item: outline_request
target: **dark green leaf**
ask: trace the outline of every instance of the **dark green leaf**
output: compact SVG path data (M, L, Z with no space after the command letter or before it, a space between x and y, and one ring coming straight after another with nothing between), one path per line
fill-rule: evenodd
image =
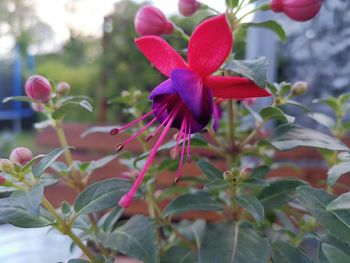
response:
M205 159L201 159L196 162L197 167L205 174L207 178L211 180L222 179L223 177L223 173L217 168L208 161Z
M118 205L119 200L128 190L131 186L130 182L125 180L119 179L108 179L103 181L98 182L92 185L87 188L80 194L75 202L74 207L75 212L82 214L94 213L105 209L113 207Z
M237 203L242 207L246 209L254 218L258 223L260 223L264 221L264 208L257 198L254 196L243 195L241 196L237 196L236 199Z
M246 224L235 225L222 223L223 224L214 224L208 225L201 244L199 252L199 263L211 263L215 262L226 263L266 263L268 260L270 247L267 240L259 236L252 227Z
M122 207L118 206L108 213L102 218L101 219L102 227L105 232L111 232L114 228L115 225L123 214L124 210Z
M272 259L273 257L273 262L280 263L313 263L313 260L305 254L302 251L286 242L282 241L279 240L274 243L272 247L273 249L273 254Z
M232 59L227 62L223 67L224 70L233 72L233 73L241 75L251 80L256 83L256 84L262 88L266 88L266 75L268 64L268 60L264 57L262 57L257 59L251 60L238 60Z
M202 191L197 191L199 192L183 195L178 197L171 201L166 207L163 212L164 216L175 215L183 212L192 211L214 211L223 209L222 205L220 204L211 197L209 193Z
M214 180L206 184L205 185L203 188L205 190L218 190L225 189L230 186L229 185L224 179L218 179Z
M164 255L162 255L160 262L163 263L192 263L197 262L197 257L195 253L191 250L188 248L181 246L174 246L167 250Z
M331 263L327 258L323 252L322 247L323 244L329 244L335 247L344 252L349 256L350 256L350 246L349 244L344 242L337 239L333 236L329 234L323 236L321 236L321 239L319 243L318 250L318 263Z
M146 263L158 263L158 253L156 237L156 227L152 221L149 218L139 215L134 216L125 224L111 233L104 233L98 234L98 238L103 245L103 246L141 260Z
M334 200L330 203L328 204L327 209L331 211L337 210L341 210L350 209L350 192L349 192L341 195Z
M81 259L71 259L66 263L91 263L89 261Z
M265 165L260 166L256 167L252 170L252 172L251 177L255 178L264 179L270 171L271 170L269 166Z
M302 186L297 188L298 195L301 200L301 204L315 217L317 221L333 235L337 238L346 242L350 242L350 228L349 224L350 220L350 213L347 211L327 211L327 205L336 198L322 189L315 189L309 186Z
M285 124L278 127L277 128L269 139L269 141L273 146L282 151L291 149L300 146L317 147L315 148L327 149L337 151L347 151L350 149L348 147L338 140L332 137L314 130L306 128L296 125L289 124Z
M327 181L329 185L333 186L341 176L345 174L350 172L350 161L346 161L339 164L335 165L328 171L327 176Z
M330 263L341 263L350 262L350 257L341 250L331 245L325 243L323 244L322 245L322 250L324 254Z
M295 179L289 178L291 179L280 179L282 178L269 181L269 185L262 190L258 196L258 198L262 204L266 209L270 209L284 204L290 200L294 195L295 191L297 187L306 184L303 181Z
M57 148L52 151L48 154L37 164L33 167L33 175L37 178L38 178L43 174L45 170L51 166L57 159L59 157L69 148L63 147L60 148Z
M68 113L77 109L82 108L90 112L94 111L93 110L93 108L91 104L86 100L83 100L79 102L71 101L67 102L54 112L52 113L52 117L57 120L57 119L61 119Z
M290 123L294 122L295 118L284 113L280 108L272 107L271 106L265 108L260 111L260 115L265 121L272 120L277 120L282 122L283 123Z
M264 28L268 29L272 31L278 35L282 42L286 42L286 34L283 28L278 22L271 20L267 21L266 21L258 23L246 23L242 24L242 26L249 27L253 27Z

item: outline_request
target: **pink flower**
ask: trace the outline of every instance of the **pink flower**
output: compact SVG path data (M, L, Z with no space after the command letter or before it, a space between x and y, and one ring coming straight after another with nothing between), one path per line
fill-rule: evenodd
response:
M323 0L272 0L270 4L271 6L272 11L276 12L277 13L282 12L286 14L287 16L293 20L297 21L302 22L310 20L315 16L317 15L320 10L323 3Z
M155 7L147 5L141 8L137 13L134 20L135 28L137 33L142 36L149 35L164 35L171 34L174 30L174 26L165 16L161 10Z
M38 75L34 75L34 76L29 77L25 85L25 89L27 96L39 102L45 103L50 99L51 93L51 85L49 81L45 78L42 76Z
M162 38L155 36L147 36L136 39L136 45L149 61L162 73L169 78L155 88L151 93L149 97L153 104L151 111L138 119L118 129L113 129L110 134L114 135L153 115L155 116L145 126L125 141L117 146L117 150L121 150L125 145L149 128L156 120L161 124L156 130L147 136L147 141L160 133L157 142L151 151L147 160L130 191L120 199L119 205L125 208L129 206L147 170L171 127L179 129L176 141L175 150L176 154L182 140L180 161L175 181L180 178L185 152L189 163L190 159L190 144L191 134L196 133L204 129L211 119L213 112L213 97L237 99L255 97L270 96L269 92L259 87L248 79L240 77L231 77L211 76L224 62L230 54L233 43L233 38L231 30L224 14L206 20L197 27L190 38L188 49L188 63Z
M24 165L30 161L31 161L33 157L30 149L23 147L19 147L17 148L16 148L11 152L10 157L11 162L21 164L19 165Z
M184 16L191 16L200 8L200 4L198 1L194 0L179 0L178 6L179 10L180 13Z

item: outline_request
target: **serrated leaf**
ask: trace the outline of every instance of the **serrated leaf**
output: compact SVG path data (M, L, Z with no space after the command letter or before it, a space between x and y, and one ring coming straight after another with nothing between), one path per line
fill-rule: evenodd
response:
M266 88L266 74L268 65L268 61L265 57L261 57L253 60L238 60L232 59L227 62L223 67L223 69L243 76L251 80L256 83L256 84L262 88Z
M345 174L350 172L350 161L346 161L339 164L335 165L332 167L330 169L327 173L327 181L329 185L333 186L341 176Z
M55 149L42 158L41 161L34 166L33 165L33 170L32 170L34 177L39 178L43 174L45 170L51 166L57 159L58 158L69 148L66 147L61 147Z
M238 204L242 207L246 209L254 218L258 223L260 223L264 221L264 208L257 198L255 196L247 195L240 195L242 196L238 196L235 198Z
M268 29L274 32L280 38L282 42L286 42L286 34L282 26L277 22L273 20L268 20L270 21L266 21L257 23L243 23L242 26L249 27L255 27Z
M111 233L104 233L98 234L98 238L103 246L141 260L146 263L158 263L158 253L156 237L156 227L152 221L148 218L144 216L140 215L136 215L129 219L127 223L122 226Z
M222 224L212 224L208 225L202 241L199 252L199 263L211 263L215 262L226 263L266 263L268 260L270 247L267 240L259 236L251 226L244 223L237 225L221 223Z
M328 204L327 209L331 211L340 210L350 209L350 192L349 192L341 195L334 200Z
M263 120L267 121L272 119L273 120L277 120L282 122L283 123L290 123L294 122L295 118L286 114L279 108L270 106L265 108L260 111L260 115L263 119Z
M327 205L335 199L332 195L323 190L313 188L309 186L302 186L297 188L298 195L301 200L301 204L314 216L317 221L333 235L337 238L346 242L350 242L350 215L349 211L327 211Z
M297 248L286 242L279 240L274 243L272 247L273 247L273 254L272 259L273 257L273 262L280 263L313 263L313 260L300 250Z
M274 179L276 180L269 181L269 185L262 190L257 197L265 208L266 209L270 209L284 204L290 200L293 196L297 187L305 184L305 182L300 180L290 178L284 179Z
M131 187L131 183L128 181L120 179L107 179L93 184L80 193L78 197L75 202L74 207L75 212L81 214L85 214L97 212L105 209L113 207L118 205L118 201L123 195L127 193L128 189Z
M341 250L331 245L324 243L321 247L324 254L330 263L341 263L350 262L350 257Z
M67 102L54 112L52 113L52 117L57 120L60 119L64 118L64 116L68 113L77 109L82 108L90 112L94 111L93 110L93 108L91 104L86 100L83 100L78 102L74 101L71 101Z
M174 215L190 211L213 211L222 210L223 206L212 198L210 194L206 192L202 191L197 192L183 195L176 198L169 203L164 210L163 213L164 216Z
M349 148L344 144L338 140L332 137L314 130L291 124L285 124L277 127L274 131L272 135L268 140L273 146L282 151L289 150L296 147L301 146L305 146L338 151L349 151Z
M206 159L201 159L196 162L196 166L205 174L208 179L213 180L222 179L223 177L223 173Z

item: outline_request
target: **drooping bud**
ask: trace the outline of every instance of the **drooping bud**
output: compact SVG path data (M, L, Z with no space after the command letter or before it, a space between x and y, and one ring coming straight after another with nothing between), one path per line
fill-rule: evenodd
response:
M135 28L137 33L142 36L149 35L164 35L171 34L174 30L174 26L165 16L161 10L155 7L147 5L141 8L137 13L135 17L134 22Z
M179 10L180 13L184 16L191 16L200 8L200 4L198 1L194 0L179 0L178 6Z
M13 169L13 167L14 167L12 162L10 160L6 159L0 159L0 171L5 172L7 172Z
M61 82L57 84L56 91L59 96L63 96L67 95L70 91L71 90L71 86L66 82Z
M45 103L50 99L51 93L51 85L49 81L45 78L42 76L38 75L34 75L34 76L29 77L25 85L25 91L28 97L29 97L37 101Z
M16 148L11 152L10 157L11 162L16 163L21 165L25 165L27 163L32 160L33 156L31 150L27 148L23 147L20 147Z
M46 107L42 104L38 103L31 103L31 108L36 112L44 112L45 108Z
M308 88L308 86L307 82L303 81L299 81L295 83L294 84L292 87L291 92L293 96L298 96L303 94L307 92Z
M282 12L287 15L291 19L296 21L303 22L310 20L318 14L324 1L322 0L271 0L270 6L272 11L277 13Z

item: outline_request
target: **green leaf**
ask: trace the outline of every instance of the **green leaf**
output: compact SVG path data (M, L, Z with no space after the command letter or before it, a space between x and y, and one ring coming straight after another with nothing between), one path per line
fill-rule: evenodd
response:
M257 198L258 198L265 209L269 209L280 206L284 204L293 198L295 191L297 187L305 184L305 182L297 179L288 178L286 179L276 179L269 182L269 186L265 187L259 194Z
M196 162L197 167L205 174L207 178L211 180L222 179L223 177L223 173L217 168L215 166L205 159L201 159Z
M350 172L350 161L346 161L339 164L335 165L332 167L330 169L327 174L327 181L329 185L333 186L341 176L349 172Z
M335 120L330 117L328 117L330 116L322 113L318 113L316 112L314 113L310 113L308 116L315 121L320 124L330 129L333 129L335 126Z
M103 230L106 232L111 232L114 228L115 225L123 214L124 210L122 207L118 206L108 213L105 214L101 219L99 223L103 224L102 225Z
M238 5L239 1L240 0L224 0L226 1L226 5L231 8L234 8Z
M274 131L272 135L269 139L269 141L273 146L282 151L289 150L296 147L301 146L305 146L331 150L338 151L349 151L348 147L338 140L332 137L314 130L306 128L296 125L289 124L285 124L278 127Z
M217 202L211 197L209 193L202 191L197 192L183 195L176 198L169 203L163 211L163 215L166 216L173 215L189 211L215 211L223 209L222 205Z
M183 246L174 246L172 247L166 251L164 255L162 255L160 262L163 263L192 263L197 262L197 257L195 253L191 250L190 249Z
M256 83L256 84L262 88L266 88L266 74L268 65L268 61L265 57L261 57L253 60L240 60L230 59L223 67L224 70L233 72L234 73L241 75L251 80Z
M218 179L211 181L204 185L203 189L206 190L220 190L225 189L229 187L229 184L223 179Z
M249 27L255 27L268 29L272 31L278 35L282 42L286 42L286 34L283 28L278 22L271 20L268 21L266 21L258 23L243 23L242 26Z
M68 113L77 109L82 108L90 112L94 111L93 110L93 108L91 104L86 100L81 100L80 102L72 101L67 102L54 112L52 113L52 117L57 120L58 119L62 119Z
M140 215L134 216L125 224L111 233L104 233L98 234L98 238L104 247L110 248L115 251L118 251L129 256L134 257L146 263L158 263L158 253L156 235L156 227L152 221L148 218L144 216Z
M321 246L324 254L330 263L341 263L350 262L350 257L341 250L331 245L325 243Z
M341 107L341 105L339 101L335 98L331 96L330 97L323 99L317 99L313 100L313 103L320 103L325 104L329 106L331 108L336 112L340 111Z
M297 188L297 192L302 204L316 219L316 220L334 236L339 239L350 243L350 213L347 211L327 211L327 205L335 199L332 195L323 190L313 188L309 186L302 186Z
M71 259L66 263L89 263L91 262L86 260L80 259Z
M299 108L305 111L306 112L311 112L311 109L306 106L305 105L300 103L296 101L290 100L286 100L288 101L285 101L283 105L294 106Z
M25 165L21 168L21 172L25 174L37 161L45 156L46 155L41 154L35 157Z
M350 192L349 192L341 195L334 200L328 204L327 209L331 211L340 210L350 209Z
M282 122L283 123L290 123L294 122L295 118L286 114L279 108L270 106L265 108L260 111L260 115L263 119L264 121L273 120L277 120Z
M43 186L39 185L34 187L28 191L14 191L10 197L0 199L0 223L7 223L19 227L26 228L45 227L53 223L46 217L42 216L40 208L41 201L43 194Z
M48 154L37 164L33 167L33 173L34 177L39 178L43 174L45 170L51 166L57 159L59 157L69 148L63 147L60 148L57 148L52 151Z
M313 260L300 250L286 242L279 240L274 243L272 247L273 249L273 255L272 253L273 262L284 263L313 263Z
M131 187L131 183L128 181L120 179L107 179L93 184L87 188L80 194L76 200L74 205L74 209L76 213L85 214L97 212L105 209L113 207L118 205L118 201L123 195L127 193L128 189Z
M260 166L256 167L252 170L252 172L251 177L255 178L264 179L270 171L271 170L269 166L265 165Z
M226 263L265 263L268 261L270 248L267 240L259 236L256 232L250 225L243 223L235 226L231 223L223 223L219 224L214 224L208 225L201 244L199 252L199 263L211 263L215 262Z
M86 170L89 174L90 173L95 170L103 167L115 159L120 155L118 154L112 154L114 155L109 155L97 160L91 161L91 162L88 166Z
M318 263L331 263L327 258L322 249L322 245L325 244L329 244L335 247L344 252L349 256L350 256L350 247L349 243L346 243L337 239L333 236L329 234L321 236L321 237L318 248Z
M26 96L17 96L15 97L8 97L4 98L2 102L5 103L9 102L10 101L16 101L29 102L29 103L33 102L37 102L37 101L30 98Z
M242 196L238 196L237 195L236 200L238 204L239 205L247 210L254 218L258 223L260 223L264 221L264 208L257 198L255 196L247 195Z

